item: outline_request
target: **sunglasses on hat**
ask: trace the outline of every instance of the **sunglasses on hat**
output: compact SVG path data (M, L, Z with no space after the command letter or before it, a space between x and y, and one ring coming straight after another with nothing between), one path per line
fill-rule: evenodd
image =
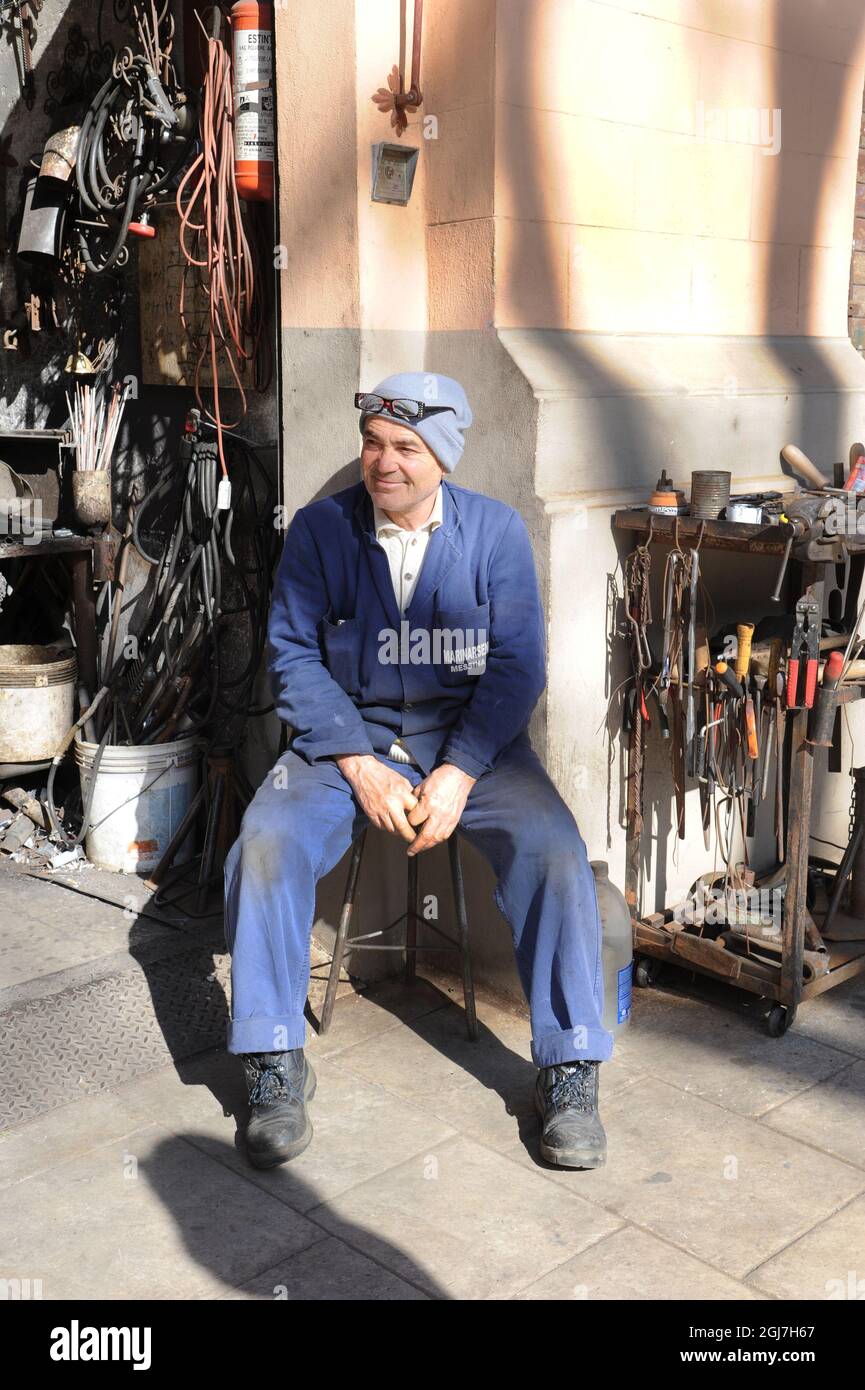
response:
M452 408L445 406L429 406L422 402L408 398L388 399L376 394L368 393L356 393L354 400L355 407L367 414L379 414L388 415L397 420L408 420L415 421L429 415L441 412Z

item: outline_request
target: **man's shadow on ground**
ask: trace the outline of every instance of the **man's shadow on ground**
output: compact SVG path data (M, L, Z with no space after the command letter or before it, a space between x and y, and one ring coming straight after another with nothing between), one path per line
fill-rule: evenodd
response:
M383 1239L380 1234L342 1218L334 1232L317 1223L313 1211L321 1200L312 1185L280 1168L262 1174L249 1169L250 1186L243 1188L232 1179L229 1188L217 1172L204 1173L190 1161L190 1145L236 1173L236 1153L229 1143L181 1131L161 1140L139 1164L139 1173L170 1213L191 1260L232 1289L242 1289L250 1297L277 1302L315 1300L391 1301L425 1297L444 1300L450 1297L437 1280L402 1250ZM210 1203L210 1220L202 1213L202 1198Z

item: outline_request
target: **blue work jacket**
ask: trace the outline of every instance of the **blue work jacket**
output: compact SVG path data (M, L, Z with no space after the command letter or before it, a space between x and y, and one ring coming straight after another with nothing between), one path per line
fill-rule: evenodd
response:
M275 582L268 631L268 665L278 716L294 730L293 748L311 763L337 755L386 753L399 735L426 774L442 761L454 764L476 778L493 767L500 753L524 730L545 684L544 619L528 531L518 512L501 502L443 481L443 522L431 535L413 597L401 616L385 551L375 537L372 501L363 482L298 510L289 528Z

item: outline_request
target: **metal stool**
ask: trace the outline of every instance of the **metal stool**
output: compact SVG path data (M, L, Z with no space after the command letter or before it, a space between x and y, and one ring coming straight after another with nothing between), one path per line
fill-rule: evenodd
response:
M458 952L461 959L467 1033L470 1041L477 1041L478 1035L464 888L457 833L453 834L447 841L459 938L455 940L433 923L421 918L418 911L418 862L416 856L407 859L407 910L385 927L347 940L367 833L364 829L353 846L343 902L319 1029L320 1034L325 1034L330 1027L341 967L346 954L357 949L403 951L405 956L404 979L407 985L414 984L416 977L416 957L419 950L448 950ZM421 946L417 945L417 924L421 920L448 943L445 947L437 945ZM373 941L398 927L404 920L406 924L405 943L383 943Z

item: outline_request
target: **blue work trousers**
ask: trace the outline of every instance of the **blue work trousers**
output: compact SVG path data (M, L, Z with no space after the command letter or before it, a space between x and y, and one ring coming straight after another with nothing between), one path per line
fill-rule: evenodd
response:
M458 831L486 857L496 877L495 902L512 930L517 967L531 1012L533 1059L539 1068L577 1059L607 1060L612 1052L612 1036L602 1027L603 983L600 922L593 875L577 825L524 734L519 736L472 786ZM310 971L310 946L317 881L334 867L369 822L334 761L309 762L288 750L269 773L244 815L241 831L226 861L226 938L232 957L232 1018L227 1039L229 1053L282 1051L304 1047L304 1010ZM424 777L420 769L377 756L414 785Z

